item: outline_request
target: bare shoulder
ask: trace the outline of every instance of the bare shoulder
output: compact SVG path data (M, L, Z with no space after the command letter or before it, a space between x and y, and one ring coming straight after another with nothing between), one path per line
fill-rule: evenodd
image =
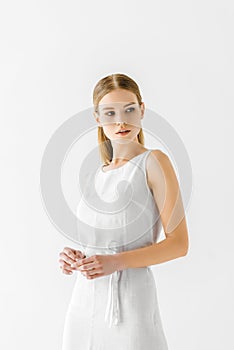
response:
M156 160L161 162L169 160L169 158L166 153L165 154L162 150L158 149L154 149L156 150L152 150L149 155L149 160L151 160L151 163L153 159L157 159Z
M147 156L146 169L147 179L150 189L152 189L154 181L153 180L158 176L164 172L170 167L172 167L171 161L166 153L159 149L155 149L150 152L148 158Z

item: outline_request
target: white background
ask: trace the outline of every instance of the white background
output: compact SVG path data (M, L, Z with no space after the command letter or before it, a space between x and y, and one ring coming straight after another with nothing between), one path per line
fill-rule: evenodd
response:
M193 192L190 205L186 212L190 238L190 250L187 256L152 267L157 280L158 296L163 324L170 350L230 349L234 347L232 328L234 320L233 311L233 224L233 140L233 51L234 10L232 1L181 0L177 1L100 1L96 2L66 1L23 1L2 2L0 14L1 56L1 128L1 183L1 280L0 289L1 327L0 348L12 350L19 349L30 350L49 349L57 350L61 348L64 319L76 277L62 274L59 268L58 255L64 246L76 246L61 235L51 223L43 208L40 193L40 168L42 156L49 139L58 127L69 118L80 111L92 106L92 92L97 81L108 74L123 73L133 78L139 85L146 107L152 109L165 118L179 134L188 152L193 170ZM150 146L146 136L146 148Z

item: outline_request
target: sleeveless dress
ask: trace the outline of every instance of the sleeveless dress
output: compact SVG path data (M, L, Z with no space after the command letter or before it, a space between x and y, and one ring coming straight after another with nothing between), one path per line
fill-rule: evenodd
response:
M158 302L156 285L152 269L148 267L130 268L115 272L109 275L99 277L89 280L77 270L77 278L73 290L72 295L65 318L62 342L62 350L168 350L168 347L162 324ZM116 200L116 187L119 181L125 180L132 185L138 195L138 201L132 194L130 204L123 210L110 215L94 212L81 199L77 209L77 216L85 222L98 227L112 228L118 226L122 227L122 231L126 244L121 248L113 248L112 244L115 240L111 235L111 230L106 242L106 248L101 251L89 247L80 249L85 253L86 257L96 254L110 254L123 251L136 249L150 245L157 242L162 226L158 210L152 193L148 186L146 174L146 160L151 150L147 150L131 159L123 165L115 169L104 171L102 164L98 169L95 176L95 186L98 193L106 201ZM133 240L134 235L129 230L128 225L129 219L136 222L135 230L145 233L138 238ZM140 222L147 223L148 230L135 219L138 213L143 210L144 215ZM148 198L141 206L140 198Z

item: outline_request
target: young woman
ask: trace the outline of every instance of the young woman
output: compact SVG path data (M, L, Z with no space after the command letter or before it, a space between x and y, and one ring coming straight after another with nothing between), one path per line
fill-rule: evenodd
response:
M144 138L141 122L145 109L137 83L125 74L112 74L100 80L95 87L93 92L94 116L98 125L98 140L101 157L104 163L98 170L95 179L98 191L105 199L113 202L117 199L115 190L118 182L125 180L131 185L132 191L130 197L128 191L121 191L122 200L128 202L122 210L109 214L93 213L83 202L79 207L78 216L88 223L95 217L94 224L112 228L120 226L124 244L113 255L113 249L109 249L112 242L117 240L117 236L113 237L111 228L106 243L107 250L101 254L99 250L87 248L83 251L66 247L60 254L60 266L65 274L71 274L77 270L77 279L66 316L63 337L63 350L144 350L167 350L168 346L163 330L158 303L156 285L153 273L149 266L161 263L187 255L188 249L188 233L179 186L173 167L167 155L159 149L149 150L144 147ZM162 226L166 239L157 242Z

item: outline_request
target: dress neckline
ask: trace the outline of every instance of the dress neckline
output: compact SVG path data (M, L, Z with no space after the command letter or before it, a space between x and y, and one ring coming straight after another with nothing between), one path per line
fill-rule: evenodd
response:
M124 164L123 165L113 169L111 169L107 171L103 171L103 165L100 166L100 169L102 173L106 173L115 171L120 169L127 165L129 162L138 157L144 154L149 151L151 150L147 150L133 157Z

